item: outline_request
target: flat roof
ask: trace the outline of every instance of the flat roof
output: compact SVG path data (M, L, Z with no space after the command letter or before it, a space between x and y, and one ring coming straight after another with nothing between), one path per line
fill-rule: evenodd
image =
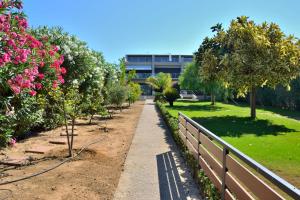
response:
M171 56L169 55L174 56L193 56L191 53L190 55L184 54L126 54L126 56Z

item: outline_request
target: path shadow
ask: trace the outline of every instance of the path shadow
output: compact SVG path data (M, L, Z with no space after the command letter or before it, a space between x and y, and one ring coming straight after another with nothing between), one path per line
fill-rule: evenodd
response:
M178 200L195 199L199 199L200 194L197 187L194 182L189 169L186 165L183 157L174 141L172 136L159 111L157 107L154 107L159 116L159 122L156 124L160 127L164 129L164 138L169 147L170 151L166 152L162 154L156 155L159 182L160 196L160 200ZM178 169L182 169L181 170L179 174Z
M271 121L259 119L253 120L248 117L226 116L216 116L214 117L197 117L191 118L195 121L216 134L221 137L223 136L234 137L240 137L246 134L254 134L257 136L272 135L276 136L282 133L287 132L292 132L296 130L285 127L287 126L274 124Z
M172 154L170 150L169 152L164 153L156 156L158 173L159 183L160 196L160 200L182 200L187 198L183 188L177 168Z

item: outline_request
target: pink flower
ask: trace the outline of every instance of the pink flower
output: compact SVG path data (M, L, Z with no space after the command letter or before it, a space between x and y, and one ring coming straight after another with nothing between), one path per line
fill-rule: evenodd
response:
M3 62L5 62L5 63L10 61L11 59L9 54L5 53L2 57Z
M36 89L41 90L42 88L42 84L40 83L36 83L35 85Z
M44 67L45 65L45 63L44 62L40 62L40 67Z
M58 46L54 46L53 49L53 51L57 52L59 49L59 47Z
M22 88L30 88L31 87L31 83L30 80L25 80L22 85Z
M55 82L54 80L52 86L54 89L58 87L58 83L55 79Z
M39 79L42 79L40 80L44 79L45 75L44 77L44 74L40 74L42 73L38 74Z
M36 95L36 91L32 90L28 93L32 96L35 96Z
M9 146L15 146L16 142L17 142L15 138L11 138L9 142L8 141Z
M50 56L54 56L55 54L56 53L52 50L50 50L49 53Z
M11 88L15 94L20 94L21 90L20 87L14 85L12 86L11 87Z
M66 74L67 71L66 68L62 67L61 68L61 74Z

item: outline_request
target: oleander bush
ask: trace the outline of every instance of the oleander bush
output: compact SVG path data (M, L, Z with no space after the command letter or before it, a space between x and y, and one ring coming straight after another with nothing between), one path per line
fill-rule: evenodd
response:
M0 0L0 93L0 146L5 146L16 138L21 139L41 129L51 129L63 124L67 120L75 116L90 116L90 120L96 114L105 112L105 105L109 102L108 98L111 85L119 79L119 71L116 65L108 64L101 53L90 49L85 42L57 27L52 28L44 27L40 27L36 29L29 29L26 16L22 11L22 0ZM71 109L76 107L81 112L75 113ZM76 96L76 100L71 98ZM122 99L125 94L122 94Z

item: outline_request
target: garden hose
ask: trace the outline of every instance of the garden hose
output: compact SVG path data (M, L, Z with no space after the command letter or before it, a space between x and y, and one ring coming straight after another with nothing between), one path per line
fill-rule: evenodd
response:
M36 173L34 173L30 175L23 177L12 180L9 180L4 182L0 182L0 186L3 185L5 185L17 182L28 179L32 178L45 173L55 169L67 162L77 157L88 147L101 141L102 141L102 138L95 141L83 146L82 147L78 153L75 156L71 157L65 159L59 163L51 167Z

